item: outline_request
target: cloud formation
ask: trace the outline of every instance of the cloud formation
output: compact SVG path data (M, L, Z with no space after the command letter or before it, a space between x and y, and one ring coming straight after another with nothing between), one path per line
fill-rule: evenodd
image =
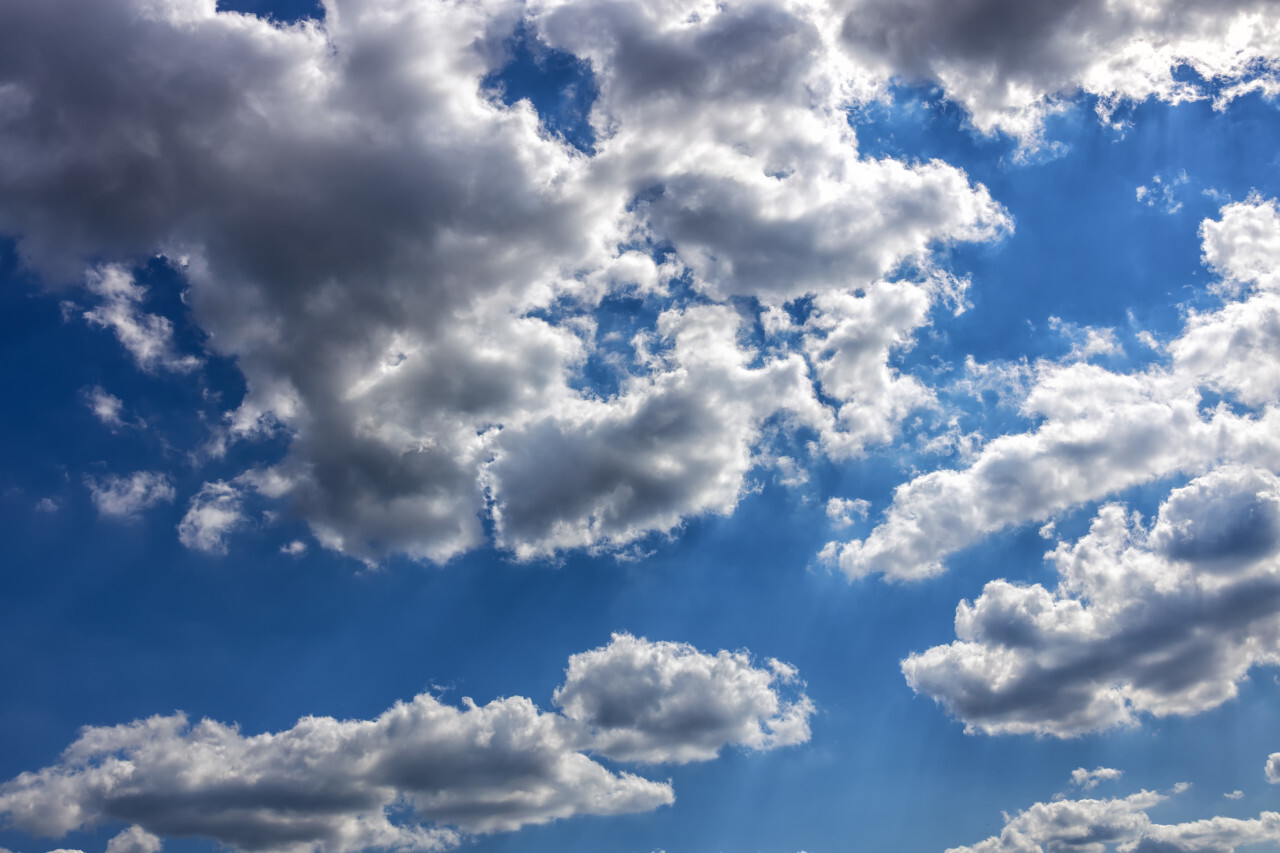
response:
M748 653L722 651L713 657L686 644L647 641L625 634L615 634L609 646L571 656L565 682L554 694L554 701L565 716L592 731L592 750L611 759L652 763L683 763L713 759L726 744L761 750L806 742L810 735L808 720L815 708L803 692L790 702L780 698L779 687L797 682L795 669L771 659L767 669L754 667Z
M100 514L119 519L135 519L142 512L160 503L170 502L174 500L176 492L167 475L158 472L140 471L126 477L112 475L101 480L86 478L85 482L95 506Z
M1218 817L1175 824L1155 824L1146 813L1148 809L1168 799L1164 794L1142 791L1124 798L1106 799L1055 800L1048 803L1037 803L1013 816L1006 814L1004 826L1000 834L973 845L949 848L946 853L1026 853L1064 850L1078 850L1099 853L1233 853L1238 846L1280 841L1280 813L1264 811L1254 820Z
M891 365L940 304L956 304L964 286L933 269L933 255L958 242L997 240L1012 224L986 189L944 162L911 163L862 156L846 116L859 74L840 46L839 18L819 5L607 2L415 4L392 0L330 0L321 19L286 26L217 9L210 0L21 0L0 11L0 231L17 235L20 257L50 282L86 281L89 320L112 330L144 371L193 371L198 359L178 352L170 319L149 312L131 270L158 253L169 262L209 353L231 358L249 386L211 446L283 434L287 456L238 480L293 508L326 546L367 561L398 553L439 563L482 544L489 515L498 544L523 560L574 548L617 548L701 514L730 512L749 488L748 472L774 457L765 423L819 432L819 451L846 458L891 440L912 410L932 404L932 392ZM591 68L593 150L583 153L548 131L528 100L505 105L493 83L518 36L573 55ZM639 298L645 309L625 332L600 334L600 306L609 298ZM813 311L779 324L785 303L812 296Z
M1043 121L1082 92L1097 97L1100 117L1111 121L1118 105L1154 98L1172 104L1212 98L1217 109L1250 90L1274 97L1280 90L1280 29L1268 0L1236 0L1226 4L1204 0L1073 0L1051 3L1022 3L1015 0L974 0L958 3L935 0L851 0L845 4L842 38L856 60L877 67L883 75L940 84L947 97L964 106L978 131L1009 133L1030 149L1042 143Z
M930 471L898 487L881 523L863 540L829 543L822 553L852 578L880 572L890 579L918 579L943 572L945 557L997 531L1035 521L1042 522L1067 509L1164 476L1202 473L1222 464L1244 464L1280 471L1280 246L1280 214L1274 201L1255 198L1223 207L1220 221L1206 220L1201 227L1205 263L1221 277L1214 289L1225 301L1217 310L1189 313L1181 335L1169 343L1170 362L1130 373L1118 373L1084 361L1043 361L1034 366L1032 384L1021 404L1021 414L1038 425L1030 431L1000 436L984 444L968 468ZM1208 393L1227 397L1220 405L1205 405Z
M524 697L499 698L482 706L466 699L456 708L427 693L399 703L370 721L307 716L287 731L246 736L236 727L205 719L192 725L182 713L105 727L86 727L53 765L0 784L0 813L16 830L53 838L106 819L133 824L108 844L109 853L157 853L161 836L200 836L240 850L341 853L369 848L427 852L456 846L468 835L507 831L576 815L614 815L654 809L675 800L670 784L607 769L584 753L591 751L628 760L675 762L711 759L728 743L763 749L808 740L807 717L813 708L805 696L785 705L772 690L774 681L792 682L795 671L775 661L766 669L753 668L746 653L708 655L688 646L617 635L608 646L571 657L566 683L554 693L565 713L546 713Z

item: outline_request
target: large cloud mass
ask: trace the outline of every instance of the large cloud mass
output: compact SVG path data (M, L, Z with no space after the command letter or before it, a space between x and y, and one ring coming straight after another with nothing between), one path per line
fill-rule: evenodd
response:
M55 764L0 785L0 813L11 826L34 835L56 836L109 819L135 825L117 847L154 853L160 836L201 836L241 850L343 852L369 848L428 851L452 847L468 834L499 832L576 815L613 815L648 810L674 802L670 784L607 769L584 753L590 751L629 760L682 761L711 759L728 743L763 749L806 741L812 705L804 694L787 704L773 691L775 681L795 679L794 670L773 660L768 669L755 668L745 653L710 655L686 646L617 635L608 646L571 657L567 683L555 692L564 714L545 713L523 696L453 707L426 693L398 704L370 721L308 716L286 731L245 736L237 728L206 719L192 725L184 715L160 716L112 727L86 727ZM625 707L627 719L604 711Z
M1215 289L1228 301L1217 310L1189 315L1183 334L1169 345L1170 364L1123 376L1088 365L1045 366L1026 406L1045 418L1036 431L992 440L967 470L934 472L900 487L884 522L864 540L828 549L852 575L877 568L894 577L916 577L941 571L943 555L996 529L1036 519L1134 484L1179 473L1197 476L1170 492L1150 525L1116 502L1101 507L1088 534L1075 543L1061 542L1049 556L1060 576L1054 588L992 580L974 602L961 602L956 615L957 641L909 656L901 665L912 688L936 699L970 728L992 733L1045 733L1063 736L1137 722L1141 715L1195 714L1235 697L1238 684L1254 666L1280 664L1280 390L1276 274L1280 266L1280 214L1275 203L1255 199L1223 208L1222 220L1202 225L1206 262L1222 276ZM1211 407L1201 402L1210 393L1224 398Z
M287 26L216 9L213 0L20 0L0 8L0 231L17 236L22 259L51 282L85 282L83 317L113 332L145 371L195 371L201 359L178 351L171 321L152 312L130 268L159 252L186 283L186 300L211 352L234 359L249 388L209 447L280 432L289 439L287 456L241 481L291 504L325 545L369 561L394 553L440 562L481 544L488 513L499 544L526 558L582 546L618 546L701 513L731 511L747 488L747 471L771 456L761 425L774 419L817 431L826 451L845 456L891 439L909 413L933 398L920 383L889 366L938 304L965 286L929 270L932 252L956 241L993 240L1010 228L1005 212L961 171L941 162L911 163L861 156L845 113L861 79L840 46L839 16L819 5L513 1L419 3L400 0L327 0L322 19ZM590 70L594 148L585 154L549 132L529 102L503 103L498 78L518 37L574 55ZM604 298L638 297L657 322L600 334L597 312ZM778 324L786 300L813 296L810 316ZM890 282L905 260L921 275ZM763 327L768 349L747 343Z

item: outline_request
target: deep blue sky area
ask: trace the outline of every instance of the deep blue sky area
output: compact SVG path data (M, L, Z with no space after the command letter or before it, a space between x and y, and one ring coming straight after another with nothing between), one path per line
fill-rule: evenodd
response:
M309 65L263 98L249 88L295 59L243 50L245 96L208 123L173 104L142 117L151 89L96 111L0 61L0 174L17 163L37 121L10 91L51 99L66 129L81 109L109 134L65 181L93 180L94 158L173 223L139 255L61 194L55 157L0 185L0 674L0 853L157 853L108 841L134 822L110 811L108 793L78 806L102 812L64 833L33 831L16 798L54 796L18 774L63 768L77 732L176 712L235 725L244 736L285 731L307 716L366 721L427 691L449 706L525 696L548 714L572 656L608 646L615 633L681 645L687 661L742 651L769 688L812 700L808 737L772 749L725 736L713 761L628 761L588 730L580 750L609 771L670 783L675 804L611 815L583 813L460 838L463 851L635 853L938 851L1000 835L1008 814L1060 799L1121 798L1145 789L1170 796L1142 812L1158 825L1221 817L1252 821L1276 802L1262 765L1278 746L1275 614L1190 632L1255 632L1264 649L1233 677L1234 698L1153 712L1136 693L1217 672L1177 646L1070 645L1009 611L1006 649L1057 648L1108 671L1136 705L1131 718L1070 731L1061 693L1021 709L1025 731L999 731L1000 685L981 708L982 678L912 691L903 660L957 640L956 612L999 580L1054 589L1058 567L1045 554L1078 541L1112 501L1154 520L1175 491L1215 476L1275 484L1280 466L1261 426L1247 457L1227 440L1202 453L1192 428L1167 440L1184 463L1145 462L1146 445L1109 457L1110 433L1089 431L1124 402L1099 403L1050 483L1026 485L1032 462L1008 463L1004 482L959 501L960 536L922 509L913 568L940 554L932 577L895 575L892 547L866 572L836 546L886 538L921 478L967 477L1003 438L1031 443L1060 426L1019 406L1037 381L1068 369L1090 330L1116 345L1079 358L1163 394L1187 319L1266 292L1265 270L1237 294L1214 292L1201 229L1242 203L1263 216L1280 192L1280 108L1256 90L1217 110L1209 100L1130 99L1119 130L1097 119L1098 92L1055 90L1038 151L1009 133L975 131L967 91L921 80L927 57L884 79L885 98L846 109L861 161L947 164L964 173L940 200L958 211L981 183L1012 230L961 240L962 213L927 211L928 252L830 245L851 209L813 199L855 190L827 160L828 183L776 204L735 162L834 157L780 134L819 88L779 84L824 48L770 5L770 17L729 3L660 30L643 2L574 16L539 3L492 15L508 64L486 72L394 38L399 31L459 37L473 22L443 13L428 26L390 0L336 0L335 7L405 17L386 31L332 34L358 62L379 122L342 124L369 104L306 98L325 82ZM880 355L876 335L901 319L875 316L840 346L866 360L825 371L820 289L844 294L871 256L890 258L872 279L920 265L968 280L963 313L938 299ZM246 249L263 209L296 218L297 232L326 239L338 219L386 252L374 262L272 282ZM1202 401L1229 400L1245 429L1273 411L1274 329L1236 337L1257 366L1251 387L1217 363L1167 386ZM1165 553L1140 530L1106 568L1136 603L1120 617L1119 635L1192 587L1165 599L1132 578ZM837 451L811 409L848 429L915 377L915 401L853 452ZM1279 490L1216 493L1182 531L1280 507ZM163 816L135 820L173 853L208 853L237 845ZM218 0L217 10L325 26L323 4L306 0ZM818 260L796 257L794 279L745 291L774 226L778 252L803 242ZM412 551L455 504L476 540L435 561ZM727 713L707 686L693 709L642 734L675 740ZM771 402L784 380L752 383L788 357L813 405ZM172 50L154 62L172 96L206 97ZM113 514L105 490L144 473L156 492ZM190 532L204 500L236 516L204 546ZM289 126L287 157L261 140L317 104L347 113ZM518 486L561 523L522 534ZM526 137L494 117L527 98L542 124ZM1137 686L1132 667L1165 653L1178 674ZM84 283L55 282L44 246L86 269ZM1280 566L1270 539L1268 556L1245 570L1264 593ZM353 853L331 838L298 838L298 845L251 849ZM108 261L133 283L128 297L93 284ZM238 434L235 415L255 405L254 386L275 409ZM171 349L148 357L126 339L129 322ZM1094 789L1069 783L1076 768L1123 770ZM1011 379L973 392L965 359ZM409 792L370 808L410 826ZM770 303L812 323L771 332ZM750 59L807 44L762 72ZM402 198L412 223L375 221ZM794 683L765 674L772 658L795 667ZM137 0L110 0L110 14L130 21ZM241 186L224 178L233 160L255 177ZM1058 600L1099 608L1088 594L1062 590ZM1273 251L1255 232L1233 250ZM507 393L499 425L480 410ZM543 447L531 439L556 428L568 437ZM38 14L12 18L40 39ZM901 221L912 200L885 197ZM1062 405L1092 403L1083 384ZM376 60L351 48L382 40ZM1235 579L1223 562L1203 577ZM718 339L725 316L746 321ZM191 813L220 815L214 797ZM273 376L295 384L274 398Z

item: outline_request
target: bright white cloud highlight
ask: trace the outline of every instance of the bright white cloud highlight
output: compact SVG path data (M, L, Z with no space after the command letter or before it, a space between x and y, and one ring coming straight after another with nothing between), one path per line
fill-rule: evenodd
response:
M135 283L128 270L118 265L107 265L90 270L86 277L86 289L100 300L97 306L84 312L83 317L92 324L110 329L142 370L152 372L161 369L174 372L189 372L199 366L200 360L196 357L179 355L174 344L172 321L161 316L142 312L139 307L145 299L147 292L145 288Z
M689 646L616 635L608 646L571 657L565 684L554 693L563 713L546 713L522 696L451 707L428 693L398 704L370 721L307 716L287 731L245 736L237 728L206 719L192 725L184 715L158 716L119 726L86 727L54 764L0 785L0 814L19 831L56 837L103 820L123 820L134 825L109 842L108 853L158 853L161 836L200 836L240 850L342 852L373 848L423 852L454 847L468 835L501 832L578 815L613 815L650 810L674 801L671 784L607 769L586 755L589 750L623 760L678 762L712 759L728 743L763 749L807 740L808 699L781 704L771 685L796 681L795 670L777 662L757 670L745 653L704 654Z

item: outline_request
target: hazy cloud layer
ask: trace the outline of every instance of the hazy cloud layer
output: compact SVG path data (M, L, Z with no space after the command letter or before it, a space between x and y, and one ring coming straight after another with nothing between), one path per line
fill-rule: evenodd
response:
M1026 3L1015 0L905 0L852 0L844 4L843 40L854 57L879 68L884 75L940 84L949 98L965 106L976 128L987 133L999 130L1019 138L1026 147L1040 144L1044 119L1082 92L1098 96L1100 116L1111 121L1117 105L1154 98L1170 103L1211 98L1219 109L1244 93L1257 90L1273 97L1280 91L1280 28L1269 0L1235 0L1225 3L1208 0L1072 0L1050 3ZM1190 69L1201 79L1189 78L1182 69Z
M1217 310L1189 313L1182 335L1169 343L1170 361L1124 375L1084 361L1042 362L1035 366L1033 383L1021 403L1021 413L1039 424L1031 431L1000 436L983 445L968 468L928 472L898 487L881 523L865 539L827 545L823 554L853 578L879 572L892 579L916 579L943 572L946 556L996 531L1033 521L1045 521L1061 511L1141 483L1178 473L1200 473L1229 462L1280 470L1280 252L1280 217L1275 202L1255 199L1223 207L1220 221L1205 220L1201 229L1206 263L1222 277L1214 287L1225 303ZM1203 403L1208 391L1228 398L1212 408Z
M427 693L398 704L370 721L307 716L287 731L246 736L236 727L205 719L193 725L180 713L112 727L86 727L53 765L0 784L0 815L17 830L54 838L104 819L134 824L110 842L109 853L157 853L161 836L201 836L243 851L441 850L456 845L468 834L499 832L576 815L613 815L648 810L674 802L671 784L607 769L583 753L591 751L621 759L654 762L708 760L730 743L761 749L806 741L812 704L801 694L790 704L780 700L773 685L795 681L793 669L772 660L768 668L754 668L747 653L705 654L689 646L616 635L610 645L570 658L566 683L554 693L565 713L545 713L524 697L499 698L481 707L467 698L456 708Z
M1055 800L1048 803L1037 803L1013 816L1006 813L1004 826L1000 834L973 845L949 848L947 853L1043 853L1072 850L1087 853L1233 853L1238 846L1280 841L1280 813L1263 811L1255 820L1220 817L1175 824L1154 824L1146 811L1169 798L1146 790L1124 798L1106 799Z
M889 365L942 302L956 302L965 285L931 271L932 253L958 241L996 240L1011 224L987 190L950 165L861 157L845 112L861 74L840 48L840 16L820 6L626 2L415 4L392 0L329 0L322 20L287 26L216 10L212 0L20 0L0 9L0 230L18 236L21 258L52 283L84 282L85 318L112 331L144 371L191 371L200 359L177 348L172 320L153 313L131 269L159 253L186 282L185 301L211 352L233 358L249 386L208 447L283 432L290 444L284 461L237 480L293 507L324 545L369 561L396 553L438 562L480 545L489 513L500 545L524 559L576 547L617 547L698 514L730 512L748 488L748 471L773 459L762 424L771 418L819 432L821 450L843 457L891 440L912 410L932 403L931 391ZM596 147L587 155L547 132L528 101L506 107L491 87L517 31L589 62L598 96L590 116ZM597 306L608 295L639 295L659 321L618 336L597 335ZM777 325L784 301L811 294L812 315ZM601 363L613 379L597 392L581 380ZM906 260L921 273L908 281L886 282ZM767 330L765 352L746 345L758 322ZM188 524L183 541L220 545Z

